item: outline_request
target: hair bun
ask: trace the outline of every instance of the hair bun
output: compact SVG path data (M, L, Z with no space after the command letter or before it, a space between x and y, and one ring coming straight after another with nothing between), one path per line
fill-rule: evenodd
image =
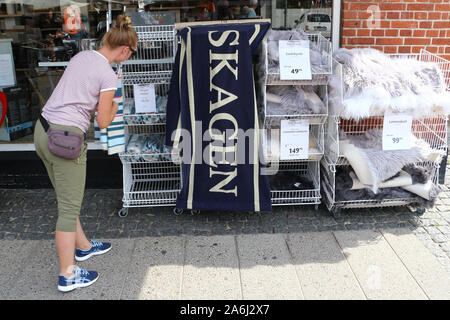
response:
M130 25L131 27L132 22L131 18L129 16L125 15L119 15L116 20L116 24L115 26L120 29L127 29Z

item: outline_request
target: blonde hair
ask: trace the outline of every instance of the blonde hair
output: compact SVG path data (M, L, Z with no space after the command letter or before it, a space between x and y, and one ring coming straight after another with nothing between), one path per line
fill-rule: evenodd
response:
M102 46L106 46L112 49L114 49L121 45L125 45L129 46L133 48L136 44L138 40L137 34L135 30L132 26L132 22L130 17L126 15L119 15L116 19L115 23L107 33L103 36L102 41Z

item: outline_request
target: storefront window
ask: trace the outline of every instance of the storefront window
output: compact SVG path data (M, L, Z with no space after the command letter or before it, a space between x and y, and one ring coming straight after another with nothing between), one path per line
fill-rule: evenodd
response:
M8 102L6 119L0 127L0 145L14 143L33 143L32 129L42 108L60 79L69 60L80 51L99 48L101 36L108 30L107 25L123 12L131 16L134 25L165 24L173 24L179 22L265 18L271 18L273 28L300 28L308 32L322 33L326 38L331 36L331 0L209 0L172 0L168 1L140 0L75 0L0 0L0 90ZM89 141L94 141L93 125L88 135Z

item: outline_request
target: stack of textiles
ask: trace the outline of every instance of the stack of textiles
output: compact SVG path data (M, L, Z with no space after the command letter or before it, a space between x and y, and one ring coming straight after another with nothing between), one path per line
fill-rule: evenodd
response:
M147 161L151 162L158 161L169 161L171 158L171 150L164 145L164 137L159 134L133 134L130 135L126 145L124 155L134 159L136 161Z
M279 73L279 40L309 40L308 36L305 32L299 29L287 30L276 30L270 29L267 33L267 49L268 69L268 73ZM327 73L329 68L327 55L321 50L315 42L309 41L311 72L316 74Z
M314 185L312 181L306 177L302 176L295 172L280 171L277 174L269 176L269 182L271 190L309 190L314 189Z
M388 55L375 49L367 48L356 48L351 50L343 48L334 52L333 56L342 66L342 75L338 72L334 72L329 84L330 92L329 100L331 113L346 119L359 119L377 116L382 116L386 113L408 113L412 115L414 120L439 115L446 115L450 113L450 95L442 72L436 63L421 61L415 58L392 58Z
M124 107L124 113L126 120L127 124L136 125L147 125L160 124L165 123L165 117L167 102L167 96L156 95L156 113L146 113L144 114L136 113L135 106L133 101L129 101L125 102Z
M316 86L267 86L266 98L267 104L266 111L266 115L271 116L292 116L310 114L326 114L327 112L325 103L321 99L316 93L317 89Z
M432 149L425 141L412 136L412 148L405 150L382 150L382 129L372 129L367 131L362 135L341 135L340 145L341 155L347 159L350 165L345 168L338 167L338 171L336 175L336 200L340 201L373 199L377 200L418 197L422 198L420 203L427 207L432 206L439 192L438 188L433 182L434 177L432 168L441 161L443 154L441 150ZM420 166L416 163L427 164Z

